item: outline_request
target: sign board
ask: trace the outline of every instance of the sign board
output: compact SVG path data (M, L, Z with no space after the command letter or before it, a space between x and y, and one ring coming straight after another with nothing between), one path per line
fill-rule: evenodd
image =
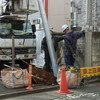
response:
M85 77L96 76L100 75L100 66L97 66L93 67L88 67L80 68L81 77Z

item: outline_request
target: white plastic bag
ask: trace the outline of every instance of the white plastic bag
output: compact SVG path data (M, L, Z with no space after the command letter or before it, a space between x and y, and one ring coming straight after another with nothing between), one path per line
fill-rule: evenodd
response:
M78 88L80 85L81 81L81 77L79 72L66 71L65 73L66 75L66 82L67 80L66 84L68 85L68 88ZM57 77L57 82L60 86L61 78L61 71L59 67Z

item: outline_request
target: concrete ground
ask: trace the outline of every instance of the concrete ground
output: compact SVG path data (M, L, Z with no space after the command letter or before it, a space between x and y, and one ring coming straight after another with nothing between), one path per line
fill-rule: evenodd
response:
M31 99L38 100L100 100L100 80L95 81L93 80L91 81L90 79L89 82L87 80L87 84L85 84L81 86L77 89L68 89L72 91L73 91L73 93L65 95L59 94L58 94L55 92L59 90L59 85L48 86L44 85L33 85L33 90L27 90L26 87L14 89L9 89L5 87L4 86L2 83L1 79L0 82L0 100L33 100ZM52 91L53 90L55 91Z
M33 84L32 88L33 86L33 90L29 90L25 89L28 87L19 88L13 89L9 89L4 86L0 78L0 100L4 98L7 98L12 97L17 95L20 96L18 95L23 95L32 93L36 93L44 91L52 90L57 88L60 86L56 85L45 85L39 84L41 85L37 84Z
M22 96L16 95L16 97L1 99L4 100L100 100L100 88L99 84L100 86L100 81L98 82L93 82L95 83L85 85L80 87L81 88L75 89L68 89L69 91L73 91L73 93L64 95L60 94L57 94L56 91L60 90L58 89L48 91L44 91L37 93L33 93L25 95L20 95Z

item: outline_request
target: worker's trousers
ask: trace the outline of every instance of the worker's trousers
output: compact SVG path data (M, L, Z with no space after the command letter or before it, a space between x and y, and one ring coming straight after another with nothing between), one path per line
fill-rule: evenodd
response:
M75 59L74 58L72 55L65 55L64 58L66 66L66 67L69 66L74 66Z

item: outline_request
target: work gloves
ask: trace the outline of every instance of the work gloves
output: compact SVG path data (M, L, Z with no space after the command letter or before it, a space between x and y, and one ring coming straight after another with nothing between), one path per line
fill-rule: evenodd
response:
M73 56L75 58L78 56L74 53Z
M82 33L85 37L85 30L83 30Z

